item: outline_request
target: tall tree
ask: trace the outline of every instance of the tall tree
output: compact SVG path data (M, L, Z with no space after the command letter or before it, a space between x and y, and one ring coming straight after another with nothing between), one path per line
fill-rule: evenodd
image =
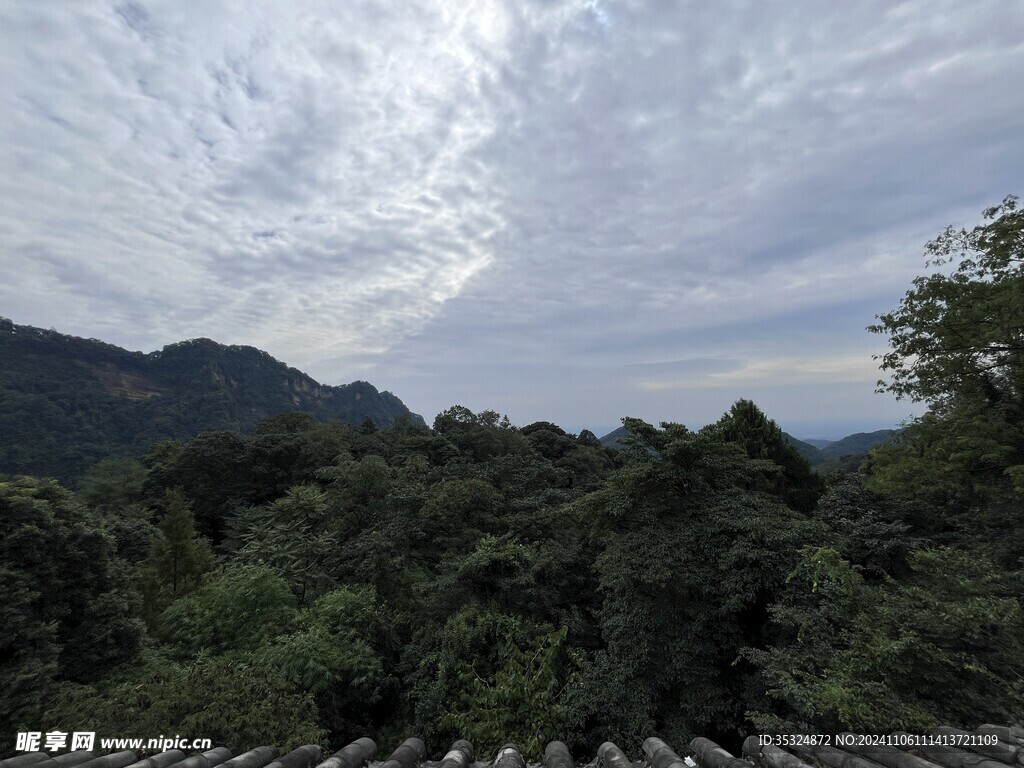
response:
M247 521L250 527L240 534L243 546L239 554L244 561L268 565L289 584L300 606L312 601L334 586L331 563L339 541L328 529L330 508L327 495L316 486L300 485L290 489L283 498L249 513Z
M879 382L881 388L928 404L935 414L944 415L969 403L1012 409L1018 416L1024 389L1024 211L1017 209L1017 198L1009 195L1000 205L984 210L984 218L990 222L968 230L948 227L942 235L926 245L929 266L957 265L951 274L936 273L914 279L914 288L907 292L898 309L878 317L879 322L869 328L872 332L889 334L892 349L881 358L883 370L891 371L892 380Z
M751 460L741 447L710 430L694 434L681 425L664 424L661 432L640 421L625 419L636 448L636 459L611 477L605 488L580 501L595 525L592 538L603 546L595 561L603 601L599 614L602 647L580 677L582 685L568 704L583 739L602 738L636 746L655 729L683 743L697 733L734 739L743 723L743 676L733 663L744 646L762 642L767 608L784 582L791 550L805 533L806 519L758 489L766 472L781 472L770 460Z
M367 709L380 700L379 690L383 675L381 661L374 646L380 630L375 594L372 589L342 587L326 593L298 616L299 631L280 635L253 654L257 665L268 664L286 677L296 690L314 694L321 721L335 741L349 737L354 731L367 732L374 728Z
M82 490L82 497L93 507L121 508L140 502L143 496L143 488L147 473L143 465L135 461L127 459L112 459L99 462L88 470Z
M772 472L768 475L770 491L794 509L806 513L811 511L824 490L824 484L821 478L813 472L810 465L789 442L779 426L765 415L752 401L742 399L737 401L719 421L706 429L730 442L740 445L751 459L768 459L781 468L781 472Z
M502 666L488 679L481 677L472 665L462 660L459 676L463 686L452 703L453 709L443 720L470 740L482 754L493 753L510 741L516 743L531 763L541 762L545 745L562 735L566 719L565 692L573 680L560 663L566 645L567 627L562 627L538 639L525 651L510 639L506 639Z
M484 410L478 414L463 406L455 405L438 415L435 419L433 426L435 432L445 437L466 457L479 462L498 456L529 453L530 447L519 430L515 429L507 416L503 416L493 410Z
M209 543L197 535L192 510L182 495L176 491L168 491L165 498L165 512L158 524L159 535L153 539L149 558L141 568L139 581L144 603L143 617L152 630L157 628L159 616L173 601L197 588L203 574L214 568L214 558Z
M241 435L227 431L209 431L201 434L183 446L172 464L158 475L165 485L163 490L181 488L195 513L197 529L217 546L220 542L228 511L242 503L250 503L255 485L254 469L246 453L246 441Z
M1009 196L1001 204L983 211L986 222L969 231L950 228L926 246L929 266L956 266L952 269L917 278L897 309L880 317L868 330L889 335L890 351L881 357L881 366L892 378L878 383L880 388L928 405L928 413L909 426L894 444L877 449L867 468L877 487L935 501L943 507L949 539L978 537L1002 550L995 556L1002 565L1016 565L1024 555L1020 537L1000 536L1000 532L1023 525L1020 500L1024 490L1024 211L1018 209L1016 197ZM967 525L964 509L976 510Z
M286 582L272 570L263 565L229 564L206 578L201 587L173 603L161 617L167 628L167 637L178 655L193 656L200 653L244 655L280 634L294 620L296 613L295 599Z
M138 598L130 587L125 565L116 559L113 541L101 529L99 519L54 482L21 478L0 482L0 622L5 630L0 637L0 733L11 733L23 726L38 726L42 706L53 692L56 681L89 682L137 654L142 634Z

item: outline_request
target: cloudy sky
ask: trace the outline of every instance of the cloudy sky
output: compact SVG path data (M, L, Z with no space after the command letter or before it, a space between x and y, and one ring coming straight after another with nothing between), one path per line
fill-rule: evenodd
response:
M393 392L428 419L452 403L507 412L516 424L542 419L603 434L626 415L698 426L714 419L739 397L752 398L787 430L806 438L892 426L914 408L873 392L885 339L864 331L876 313L892 310L923 266L922 245L949 224L973 226L983 208L1024 189L1024 2L998 1L729 2L592 0L261 2L24 0L0 8L0 316L145 351L194 336L255 346L331 385L362 378Z

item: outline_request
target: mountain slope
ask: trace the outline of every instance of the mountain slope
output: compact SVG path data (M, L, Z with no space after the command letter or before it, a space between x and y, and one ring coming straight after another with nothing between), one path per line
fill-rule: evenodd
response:
M619 442L619 438L624 438L630 434L629 430L622 425L599 439L602 445L613 448L618 449L622 447Z
M843 456L865 453L876 445L891 442L900 430L884 429L868 433L856 433L845 437L840 440L831 443L820 451L827 459L837 459Z
M806 439L802 441L818 449L823 449L834 442L834 440L822 439Z
M820 449L811 444L800 440L787 433L783 432L783 435L787 442L795 448L805 460L813 466L822 463L825 459Z
M282 412L299 411L323 421L334 419L357 424L370 417L379 427L388 425L401 416L422 423L398 398L361 380L345 386L326 386L253 347L220 345L208 339L187 340L148 354L133 352L93 339L82 339L0 319L0 435L0 472L52 476L64 480L75 478L93 462L114 456L137 455L155 442L168 439L184 440L210 428L249 432L264 418Z

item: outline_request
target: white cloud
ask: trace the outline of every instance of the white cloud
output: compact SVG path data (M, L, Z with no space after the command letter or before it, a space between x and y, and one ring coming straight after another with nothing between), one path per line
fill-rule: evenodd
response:
M213 4L198 8L177 3L66 6L63 11L24 3L12 30L7 65L15 72L6 100L4 139L25 154L9 158L4 176L6 261L49 271L48 299L73 308L76 321L110 333L102 324L147 319L148 330L131 334L139 343L198 333L257 344L305 339L305 345L342 353L384 349L395 339L417 330L494 257L488 240L504 226L484 170L467 158L494 130L493 119L475 99L476 80L494 66L479 54L478 45L502 45L504 13L500 6L478 7L476 18L443 6L395 16L369 4L340 10L335 5ZM139 298L136 307L119 301L112 312L101 311L110 291ZM43 296L22 297L18 279L7 285L7 300L43 302Z
M706 371L675 378L642 378L635 383L640 390L675 390L693 388L733 388L738 385L763 387L811 383L824 386L837 383L860 383L874 385L879 378L878 364L870 358L860 353L842 356L814 357L772 357L768 359L749 359L732 362L730 369L719 371Z

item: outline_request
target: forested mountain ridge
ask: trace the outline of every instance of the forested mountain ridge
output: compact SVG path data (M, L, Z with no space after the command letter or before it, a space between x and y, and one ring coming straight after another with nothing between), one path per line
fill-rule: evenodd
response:
M797 438L785 432L781 432L784 439L813 467L824 466L825 471L845 467L838 461L842 458L849 457L863 459L865 454L874 447L892 441L899 430L885 429L869 433L856 433L834 441L814 441L822 443L823 448ZM631 433L624 427L620 427L600 438L602 445L617 449L625 447L621 440Z
M168 439L185 440L211 428L250 433L264 418L286 411L306 413L321 421L338 420L356 425L370 419L378 426L388 426L400 417L423 424L396 396L361 380L344 386L326 386L251 346L225 346L204 338L180 342L148 354L133 352L93 339L84 339L29 326L20 326L0 317L0 433L6 437L0 452L0 472L22 473L74 480L90 465L105 458L142 454L151 444Z
M787 440L817 471L825 473L839 469L854 471L866 457L868 452L877 446L891 442L899 435L899 430L891 429L885 429L867 433L855 433L834 441L830 441L819 447L807 441L803 441L784 433Z
M827 458L837 459L848 455L865 453L876 446L890 442L895 439L900 430L884 429L866 433L856 433L835 441L820 449L822 454Z
M820 450L837 441L833 440L816 438L810 438L802 441Z
M819 463L823 460L821 457L821 452L816 447L789 434L784 432L783 435L787 442L792 446L813 466Z

